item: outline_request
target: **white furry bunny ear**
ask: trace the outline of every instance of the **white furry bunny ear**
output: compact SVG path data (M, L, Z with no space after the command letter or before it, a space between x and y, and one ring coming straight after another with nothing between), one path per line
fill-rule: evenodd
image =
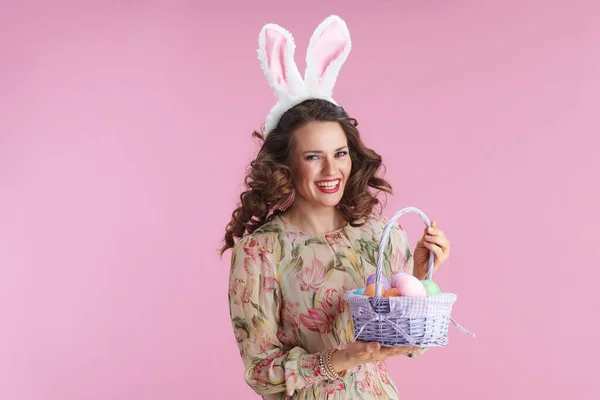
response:
M294 61L295 44L292 36L288 31L276 24L265 24L259 34L258 57L263 71L278 100L267 117L264 130L266 135L276 127L281 117L286 111L305 100L313 98L323 99L336 104L331 95L341 67L350 52L351 44L349 32L343 20L337 16L333 15L324 20L317 28L313 34L309 44L307 55L307 66L303 80Z
M304 81L306 86L312 91L317 91L326 97L330 97L341 67L347 58L351 49L351 40L349 31L344 21L336 15L332 15L325 19L317 28L314 32L310 40L306 57L307 64Z
M301 90L304 85L300 74L294 60L295 44L292 35L286 30L280 26L275 24L267 24L262 29L259 35L259 44L258 55L261 66L269 84L274 90L278 97Z

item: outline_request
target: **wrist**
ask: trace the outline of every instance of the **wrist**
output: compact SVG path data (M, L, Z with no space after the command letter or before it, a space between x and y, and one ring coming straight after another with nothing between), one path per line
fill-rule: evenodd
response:
M335 349L331 349L323 351L317 353L317 362L319 371L322 377L326 379L329 383L343 378L346 376L347 372L345 369L341 371L337 368L333 366L333 355L339 351Z
M350 357L346 350L338 350L333 353L331 360L331 363L335 372L341 373L342 372L353 367L354 366Z

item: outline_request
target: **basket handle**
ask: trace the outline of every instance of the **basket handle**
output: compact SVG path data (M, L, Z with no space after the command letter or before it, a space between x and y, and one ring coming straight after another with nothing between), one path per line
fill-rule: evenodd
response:
M431 223L426 214L417 208L410 206L402 209L396 213L390 219L384 229L379 246L376 270L376 287L374 301L376 304L382 297L382 285L381 280L382 270L382 266L384 258L384 252L388 241L389 233L398 218L406 213L413 212L419 214L427 227L431 226ZM427 279L431 279L433 274L435 255L431 249L429 258Z

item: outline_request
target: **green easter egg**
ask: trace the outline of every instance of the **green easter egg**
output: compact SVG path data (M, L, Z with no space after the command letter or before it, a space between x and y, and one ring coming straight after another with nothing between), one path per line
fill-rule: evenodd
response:
M427 295L430 296L442 293L441 290L437 284L432 280L426 279L422 281L422 283L425 287Z
M356 290L355 293L355 294L360 295L364 295L365 288L360 288Z

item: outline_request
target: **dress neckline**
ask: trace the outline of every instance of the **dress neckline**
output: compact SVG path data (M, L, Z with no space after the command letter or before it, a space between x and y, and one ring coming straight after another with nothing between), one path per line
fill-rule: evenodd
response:
M280 214L276 217L280 218L283 223L290 228L303 235L314 237L325 236L330 235L334 235L338 233L344 232L349 226L349 225L348 221L342 228L328 232L324 233L308 233L303 231L291 223L284 217Z

